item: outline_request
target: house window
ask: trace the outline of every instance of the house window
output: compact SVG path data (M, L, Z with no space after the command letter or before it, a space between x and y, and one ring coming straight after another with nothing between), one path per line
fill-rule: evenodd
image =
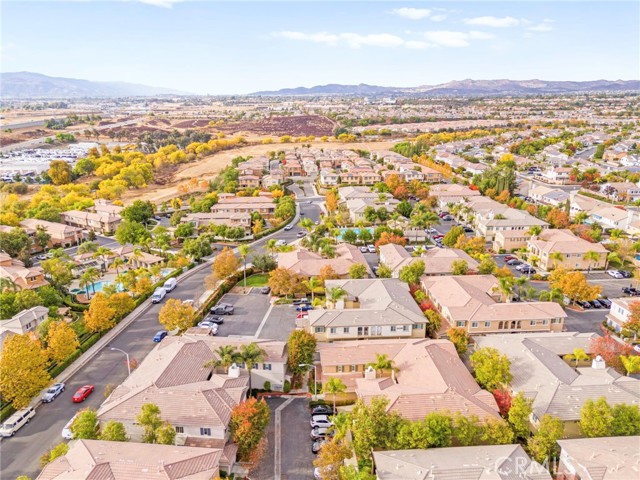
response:
M537 320L531 320L530 322L530 326L535 326L537 322L535 321Z
M357 370L357 366L355 365L351 365L350 367L350 371L352 372L356 372Z
M548 321L549 320L546 319L542 320L542 324L545 325L549 324L548 323Z
M555 318L551 320L551 323L554 324L559 324L561 323L561 319L559 318Z
M409 325L404 325L402 328L402 329L404 332L408 332L409 330Z
M258 369L258 363L253 363L252 365L252 369Z
M211 436L211 429L209 428L202 428L201 426L200 431L200 435L203 436Z
M337 333L337 328L333 327L330 328L330 333L334 334Z
M263 370L267 370L271 371L272 369L272 365L270 363L267 363L263 364Z
M485 328L490 328L491 326L491 322L489 321L485 321L484 324Z
M180 433L178 434L184 433L184 427L180 426L175 426L175 429L176 433Z
M478 322L472 322L472 323L471 327L474 328L478 328Z
M338 365L337 367L337 371L338 373L342 373L343 371L343 367L342 365Z
M325 331L325 327L315 327L315 333L324 333Z
M396 326L391 326L390 329L391 332L396 332Z
M465 321L457 321L456 324L457 327L464 327L465 325Z
M343 333L349 333L349 329L350 331L349 327L344 327L343 329Z
M420 330L424 328L424 324L418 323L417 324L413 324L413 329L415 329Z

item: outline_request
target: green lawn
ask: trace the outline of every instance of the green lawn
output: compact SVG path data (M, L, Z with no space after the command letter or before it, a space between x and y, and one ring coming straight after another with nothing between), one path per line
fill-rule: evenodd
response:
M258 274L247 277L246 283L247 287L259 287L266 286L268 281L269 275L267 274ZM241 280L237 283L241 286L243 285L243 279L239 279Z

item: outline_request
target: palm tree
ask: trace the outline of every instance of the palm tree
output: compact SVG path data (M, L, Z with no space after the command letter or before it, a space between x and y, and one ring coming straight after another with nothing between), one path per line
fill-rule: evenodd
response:
M620 358L626 371L628 376L634 373L640 372L640 356L635 355L633 356L621 356Z
M250 393L252 388L251 381L251 374L255 364L262 361L267 356L267 352L256 344L252 342L251 344L241 346L240 351L237 356L237 358L244 363L249 375L249 391Z
M564 294L558 289L551 289L550 291L544 290L539 293L539 301L553 301L558 303L563 302L564 298Z
M90 267L81 275L80 280L80 286L86 289L87 299L91 299L90 292L88 287L90 284L95 295L95 281L99 279L101 275L97 269L93 267Z
M562 261L564 258L563 254L560 252L553 252L549 254L549 259L554 261L554 269L558 269L558 263Z
M234 346L230 345L224 345L218 347L214 352L218 358L210 360L209 362L205 363L204 367L223 367L225 373L228 373L229 368L232 364L238 360L239 354Z
M90 252L94 252L98 250L99 245L95 242L88 241L83 243L77 248L77 252L78 254L82 254Z
M605 271L609 265L609 264L614 262L618 264L622 265L622 260L620 256L617 252L611 252L606 256Z
M0 292L3 292L2 293L6 290L13 292L17 292L19 289L18 285L11 279L7 277L0 277Z
M322 286L322 281L320 280L316 277L310 277L308 281L304 282L305 286L310 290L312 298L312 304L314 300L314 290Z
M493 289L498 290L502 293L502 298L503 302L507 302L510 298L513 291L514 281L515 283L514 277L502 277L498 279L499 284Z
M393 380L395 381L395 377L394 374L397 369L393 360L388 358L388 354L376 354L376 362L368 365L374 368L377 372L381 372L387 370L391 370Z
M336 302L347 295L347 291L340 287L332 287L327 293L327 297L330 302L335 305Z
M116 269L116 273L118 277L119 275L119 267L120 267L126 264L126 262L120 257L115 257L111 265Z
M591 357L584 351L584 349L579 348L575 348L573 351L573 356L575 360L575 365L577 369L577 367L579 362L583 360L587 360Z
M345 412L341 412L332 417L333 426L331 428L335 433L334 439L339 440L345 437L351 425L351 418L349 414ZM334 406L334 412L335 410L335 404Z
M542 231L542 227L538 225L533 225L535 226L530 227L528 231L528 234L531 236L536 236L540 235L541 231Z
M270 254L273 256L276 250L276 244L277 240L275 239L269 239L266 244L266 247Z
M590 274L591 268L592 266L592 262L596 262L599 260L600 256L599 252L591 251L591 250L586 252L583 256L585 260L589 261L588 270L588 274Z
M336 407L336 395L339 393L344 393L346 390L346 386L341 379L335 377L331 377L323 386L323 391L333 395L333 406L334 412Z
M141 249L137 247L135 247L131 253L128 259L128 264L132 266L134 265L138 267L140 266L139 264L139 260L143 255L143 253Z
M315 225L313 221L311 219L307 218L303 218L303 219L299 221L299 225L308 232L309 232L313 229Z
M104 270L106 271L107 267L107 257L111 255L113 255L112 254L111 250L106 247L102 246L100 246L94 251L93 255L93 259L94 258L100 257L102 261Z
M574 222L577 224L581 224L587 219L589 215L585 212L579 212L575 215L574 220Z
M515 281L515 285L517 288L517 294L519 298L521 295L521 288L525 286L528 282L529 278L525 276L520 276L522 277L518 277Z
M243 269L244 285L243 285L246 290L246 261L247 257L251 250L249 245L243 244L238 247L238 250L239 254L243 260L244 267Z

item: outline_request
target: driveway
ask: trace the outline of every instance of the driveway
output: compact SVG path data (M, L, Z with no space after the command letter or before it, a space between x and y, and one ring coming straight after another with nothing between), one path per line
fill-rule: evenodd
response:
M261 330L259 333L258 337L262 339L270 339L274 340L287 341L290 333L295 329L295 322L297 314L294 305L274 305L270 312L268 317Z
M565 320L564 325L565 331L585 333L593 333L602 334L601 327L602 322L610 311L607 309L588 310L583 312L578 312L568 308L564 310L568 316Z
M229 293L223 296L219 303L228 303L235 306L233 315L227 316L223 316L225 323L220 326L218 336L254 336L256 333L269 307L269 296L260 294L258 289L252 289L252 292L246 295Z

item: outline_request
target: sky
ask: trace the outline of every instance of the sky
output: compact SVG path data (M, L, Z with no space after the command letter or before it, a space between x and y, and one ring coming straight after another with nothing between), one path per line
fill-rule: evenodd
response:
M264 90L335 83L410 87L466 79L618 80L640 79L640 1L620 1L455 1L436 2L366 1L266 1L114 0L37 1L1 0L0 67L1 72L31 71L48 75L102 81L120 81L172 88L199 94L241 94Z

